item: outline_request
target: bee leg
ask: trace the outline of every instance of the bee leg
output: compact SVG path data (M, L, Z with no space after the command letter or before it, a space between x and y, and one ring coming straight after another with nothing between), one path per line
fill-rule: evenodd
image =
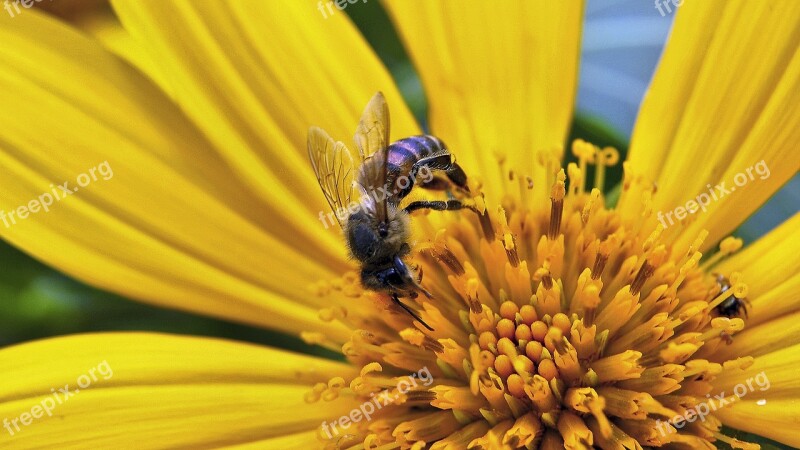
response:
M464 209L469 209L479 214L481 213L473 206L464 204L459 200L451 199L444 201L415 201L406 206L404 210L409 213L421 209L430 209L438 211L448 211Z
M397 295L393 293L392 298L393 302L400 306L402 308L410 315L416 320L421 323L424 327L431 331L436 331L420 318L418 314L417 314L400 301Z
M466 174L460 166L456 162L452 162L451 166L445 171L448 178L457 186L467 192L470 192L467 183L467 178Z
M452 187L451 183L443 178L437 177L433 177L428 181L423 180L417 185L420 187L428 190L437 191L446 191Z
M413 287L424 294L428 298L432 298L432 295L417 282L411 274L406 264L402 260L399 256L395 256L394 261L394 268L397 274L401 278L405 285Z
M469 192L466 173L463 170L453 159L452 154L448 153L442 153L421 159L414 164L411 172L415 177L419 169L424 166L431 170L440 170L444 171L450 181L456 186L464 191Z

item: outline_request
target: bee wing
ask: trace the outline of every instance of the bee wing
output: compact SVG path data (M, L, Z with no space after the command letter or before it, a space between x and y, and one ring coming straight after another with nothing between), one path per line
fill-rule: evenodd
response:
M323 129L316 127L310 127L308 135L307 148L310 162L323 193L339 223L340 227L344 227L339 215L346 210L352 201L354 184L353 179L357 168L357 164L348 148L342 142L334 141Z
M362 161L379 151L385 150L388 144L390 128L390 122L388 106L382 92L377 92L368 103L362 115L357 128L355 136L355 141L359 151Z
M362 164L358 179L364 192L373 191L377 188L387 188L387 170L390 124L389 109L382 92L377 92L366 106L358 125L355 136L355 140L361 159L366 161L372 158L377 158L372 164ZM388 221L388 196L384 195L382 201L378 201L375 206L377 218L384 223Z

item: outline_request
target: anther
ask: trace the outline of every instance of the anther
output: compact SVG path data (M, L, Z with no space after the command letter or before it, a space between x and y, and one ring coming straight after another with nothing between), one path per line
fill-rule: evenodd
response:
M742 239L736 238L729 236L722 240L719 247L719 251L710 257L700 266L702 270L708 271L708 269L719 262L727 256L737 251L742 247L743 243Z
M477 197L476 200L477 209L484 212L478 214L480 223L485 239L489 242L493 242L495 239L495 232L489 215L488 210L485 206L485 201L483 197Z
M598 252L596 256L594 264L591 270L592 275L591 276L592 280L596 280L600 278L603 272L605 267L608 260L609 255L601 252Z
M463 266L456 257L446 246L437 244L425 250L438 261L445 266L456 275L460 276L465 274L465 270Z
M648 261L645 261L632 282L630 291L632 295L636 295L640 292L646 281L650 276L652 276L655 270L655 266L649 264Z
M552 188L551 195L551 208L550 223L548 233L548 238L551 240L555 240L560 233L561 222L563 211L563 203L565 192L565 187L564 183L566 176L563 169L557 174L557 178Z

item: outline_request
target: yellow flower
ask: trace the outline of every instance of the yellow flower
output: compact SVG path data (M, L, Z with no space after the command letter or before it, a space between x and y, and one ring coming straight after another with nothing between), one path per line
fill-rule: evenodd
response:
M677 443L705 449L719 441L749 447L720 433L721 423L797 446L800 406L795 367L800 357L797 292L800 287L799 214L747 248L727 235L797 171L796 143L800 141L800 3L789 0L769 2L687 1L678 11L671 38L638 118L618 204L608 207L602 194L604 170L619 154L578 140L571 148L578 162L560 170L575 94L582 9L581 2L520 3L399 1L387 5L429 95L431 132L445 140L469 175L486 216L455 212L414 215L416 261L434 298L416 303L431 332L412 322L384 296L361 289L337 229L321 226L318 212L328 211L305 156L306 129L317 124L339 140L351 136L365 102L380 89L391 107L393 139L421 133L386 70L342 11L323 17L314 2L114 1L114 8L127 32L91 26L97 40L31 10L2 21L0 54L2 207L26 205L58 184L107 161L114 176L1 230L4 239L76 279L142 301L286 331L345 354L346 364L247 344L194 337L140 333L89 334L28 343L1 350L0 416L14 423L0 431L0 443L9 448L313 448L327 446L366 448L563 448L637 448ZM672 224L658 218L726 181L763 161L771 172ZM74 383L102 362L114 371L78 393ZM748 315L720 315L725 302L747 297ZM713 272L729 277L730 289L722 293ZM593 165L595 189L586 186Z

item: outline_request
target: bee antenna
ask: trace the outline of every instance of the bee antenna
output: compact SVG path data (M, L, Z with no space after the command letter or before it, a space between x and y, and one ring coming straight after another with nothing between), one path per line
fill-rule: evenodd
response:
M421 319L418 314L413 311L399 300L399 298L395 295L392 296L393 301L401 307L410 315L416 320L421 323L424 327L431 331L436 331L428 325L425 321Z

